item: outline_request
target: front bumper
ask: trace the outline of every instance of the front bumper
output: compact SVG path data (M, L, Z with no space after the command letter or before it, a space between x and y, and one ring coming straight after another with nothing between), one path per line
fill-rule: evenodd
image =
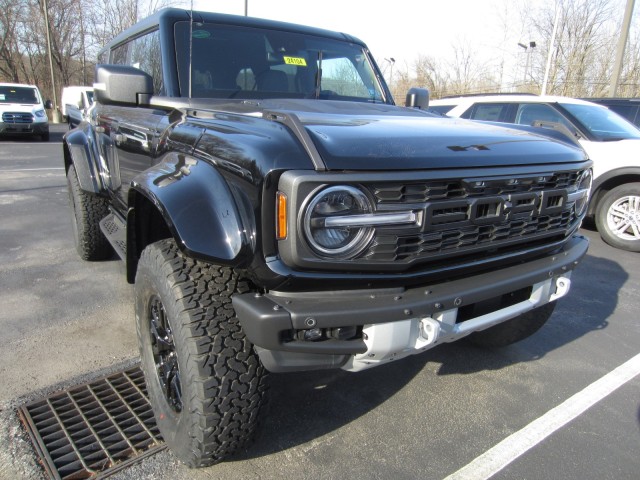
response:
M340 367L349 370L359 370L425 350L440 343L454 341L467 335L515 317L527 311L559 298L568 292L570 273L587 251L588 239L577 235L569 240L559 252L525 263L465 278L408 289L399 288L387 289L307 292L303 293L273 292L263 295L251 293L233 296L233 304L248 339L254 344L265 366L272 371L304 370ZM479 316L468 318L458 318L458 312L483 302L492 301L527 289L528 298ZM327 330L354 326L362 330L362 335L352 340L327 339L316 341L295 340L297 332L313 329ZM374 346L371 327L377 327L376 338L402 337L389 340L386 347ZM436 330L433 334L424 333L425 329ZM384 351L373 351L381 347Z
M49 133L49 126L48 122L19 123L10 123L0 122L0 135L41 135Z

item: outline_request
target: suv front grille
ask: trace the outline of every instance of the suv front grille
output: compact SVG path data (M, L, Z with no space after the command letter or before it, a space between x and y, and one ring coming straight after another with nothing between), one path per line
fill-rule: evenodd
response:
M34 118L33 114L24 112L4 112L2 115L2 120L4 123L19 124L24 124L33 123Z
M466 226L427 233L420 233L412 235L378 235L364 257L370 261L383 262L410 261L428 257L433 258L450 254L454 252L459 254L470 253L479 249L495 248L500 244L512 243L536 236L557 233L564 233L576 218L571 212L563 212L559 214L509 221L495 225L475 226Z
M433 181L410 183L376 183L369 186L372 193L378 204L395 204L420 203L448 199L492 195L498 195L566 188L576 184L578 172L561 172L559 173L517 178L506 180L502 178L487 179L483 178L475 179L444 181L439 180Z
M578 225L572 202L568 201L568 192L575 190L580 172L572 171L515 177L470 178L399 183L376 182L366 185L375 200L378 210L393 211L409 208L423 214L422 226L416 227L378 228L371 244L361 257L352 261L360 263L387 264L398 263L409 264L459 256L479 252L489 256L497 254L503 249L510 249L518 244L535 242L539 245L547 242L552 243L562 239Z

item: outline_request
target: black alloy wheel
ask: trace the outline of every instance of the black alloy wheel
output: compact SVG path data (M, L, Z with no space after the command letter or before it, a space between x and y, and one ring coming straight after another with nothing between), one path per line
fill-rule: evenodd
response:
M161 387L167 402L171 409L177 413L181 412L182 408L182 391L180 381L180 373L172 331L167 319L167 315L162 302L159 297L154 295L151 299L151 304L148 311L150 316L149 321L152 351L159 383Z

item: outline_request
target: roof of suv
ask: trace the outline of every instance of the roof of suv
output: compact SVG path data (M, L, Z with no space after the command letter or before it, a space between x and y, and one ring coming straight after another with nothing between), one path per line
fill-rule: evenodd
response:
M451 97L431 101L430 103L434 105L452 105L495 102L508 103L524 102L535 103L567 103L576 104L595 105L594 103L569 97L547 95L543 96L526 94L501 94L499 95L478 95Z

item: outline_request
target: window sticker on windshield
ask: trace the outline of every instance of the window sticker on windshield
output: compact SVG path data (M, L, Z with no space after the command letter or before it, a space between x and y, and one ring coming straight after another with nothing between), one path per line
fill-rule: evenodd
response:
M0 101L4 101L6 98L5 99L5 94L0 94Z
M295 57L285 56L283 57L285 64L300 66L306 67L307 65L305 58L299 57Z

